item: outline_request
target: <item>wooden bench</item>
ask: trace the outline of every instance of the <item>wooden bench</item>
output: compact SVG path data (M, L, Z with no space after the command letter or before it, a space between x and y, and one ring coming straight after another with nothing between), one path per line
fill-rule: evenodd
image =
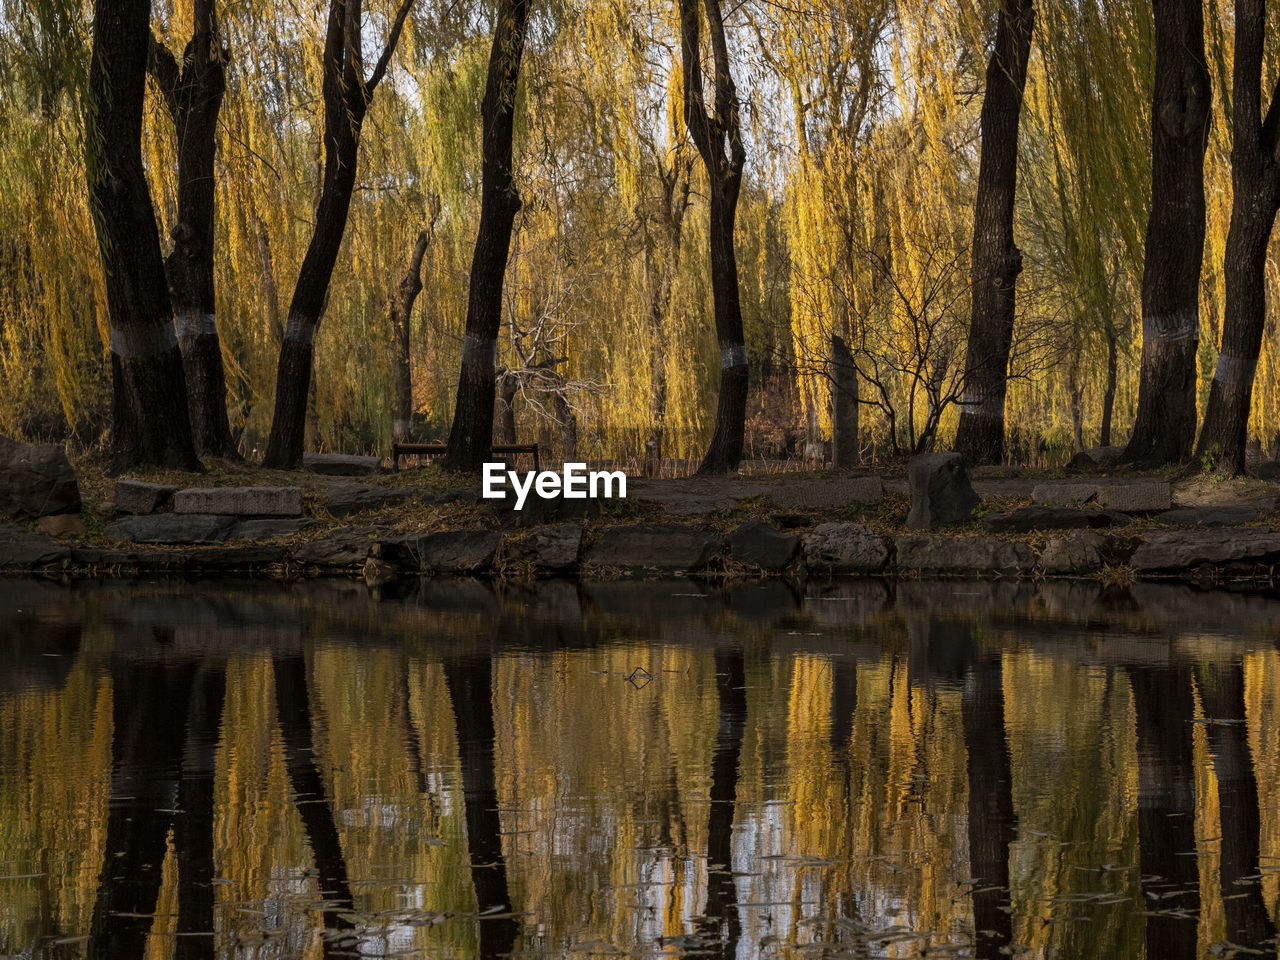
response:
M448 451L445 443L399 443L393 442L391 449L394 470L399 471L399 460L402 455L436 456L443 455ZM540 470L539 446L536 442L531 444L494 444L491 449L494 454L532 454L535 470Z

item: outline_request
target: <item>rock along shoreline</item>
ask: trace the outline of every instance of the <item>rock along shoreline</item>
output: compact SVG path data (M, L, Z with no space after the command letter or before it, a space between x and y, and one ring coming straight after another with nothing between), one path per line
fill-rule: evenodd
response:
M280 579L357 576L376 584L404 577L475 577L523 581L552 577L600 580L687 577L710 580L784 579L792 582L854 578L1096 579L1107 583L1175 579L1200 583L1272 585L1280 574L1280 530L1271 527L1280 486L1255 480L1249 503L1199 505L1175 504L1170 482L1151 478L998 479L970 478L949 453L917 458L905 479L840 474L704 481L637 481L634 501L539 499L522 512L480 496L476 487L391 486L374 458L335 458L309 464L320 477L312 486L180 486L130 479L115 481L112 500L84 513L72 465L54 448L10 444L0 470L0 505L11 521L0 525L0 575L75 578L259 576Z

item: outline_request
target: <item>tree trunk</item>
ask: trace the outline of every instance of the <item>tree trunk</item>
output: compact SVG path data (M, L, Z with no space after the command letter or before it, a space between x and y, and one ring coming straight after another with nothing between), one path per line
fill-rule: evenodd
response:
M1005 728L1001 659L997 656L978 659L970 669L962 690L962 718L968 762L968 836L971 876L977 881L972 894L975 931L974 956L983 960L1001 959L1012 938L1012 917L1002 906L1009 900L1009 845L1017 836L1011 789L1011 763Z
M167 48L153 40L151 69L162 91L176 132L178 155L178 219L171 232L174 246L165 264L169 288L178 322L179 343L183 358L192 431L198 453L239 459L227 418L225 377L217 325L214 280L215 170L217 121L225 90L225 52L219 47L214 0L194 0L193 33L179 64Z
M1200 909L1199 868L1195 855L1195 794L1192 746L1193 701L1190 671L1184 667L1134 669L1130 675L1137 729L1139 848L1143 894L1162 908L1149 913L1146 920L1147 957L1171 960L1193 960L1197 955L1196 921L1170 915L1166 910L1181 910L1195 917Z
M650 369L651 373L650 436L646 443L647 473L651 476L659 476L664 452L666 414L668 391L667 364L669 348L668 326L670 305L675 280L679 272L683 223L689 204L690 187L688 162L682 149L668 170L660 169L663 207L660 212L665 248L660 257L657 282L650 295L649 317L651 333ZM646 274L653 271L651 244L645 244Z
M496 784L495 727L493 717L492 660L486 653L470 658L444 660L446 683L455 713L469 859L479 915L479 957L483 960L505 956L513 950L519 930L518 920L510 916L511 907ZM483 916L493 912L509 915L490 919Z
M1269 954L1275 950L1276 929L1264 899L1260 880L1260 809L1254 762L1250 747L1244 695L1243 667L1240 662L1211 664L1201 688L1206 719L1213 721L1206 726L1218 788L1221 843L1220 871L1227 940L1250 951Z
M1111 438L1114 403L1117 385L1118 351L1118 337L1113 322L1108 321L1106 333L1108 350L1105 387L1103 397L1099 444L1104 447L1111 445Z
M833 398L833 466L837 468L849 468L857 466L860 462L858 443L859 414L858 401L858 375L851 351L843 339L833 334L831 338L831 359L832 373L831 386Z
M1215 459L1218 468L1234 474L1244 470L1246 436L1253 384L1265 323L1265 268L1267 251L1280 200L1280 85L1274 93L1263 121L1261 101L1261 80L1266 20L1265 0L1237 0L1233 82L1232 216L1224 256L1225 305L1221 349L1196 454Z
M517 87L531 0L499 0L482 109L483 130L480 222L472 261L464 342L455 407L444 464L446 469L477 474L491 454L495 392L497 341L501 320L502 293L515 217L522 205L512 174L513 158L512 148Z
M1149 468L1187 459L1195 437L1197 406L1196 390L1199 331L1199 288L1205 231L1204 160L1212 95L1204 51L1203 15L1200 0L1155 0L1156 54L1154 99L1152 111L1152 205L1148 224L1142 293L1143 344L1137 416L1124 459Z
M295 286L278 363L274 416L264 466L279 469L295 469L301 461L305 439L307 402L311 380L315 336L326 304L331 277L343 238L355 181L362 126L373 92L384 74L413 0L403 0L377 65L367 81L364 74L361 0L330 0L327 31L323 55L324 161L321 191L315 215L315 226Z
M972 315L966 359L965 394L954 447L973 464L999 463L1003 458L1005 397L1015 318L1016 280L1022 269L1022 254L1014 242L1013 229L1018 153L1018 133L1034 19L1033 0L1002 0L995 46L986 75L986 89L980 120L982 151L975 207L972 252Z
M721 379L713 437L697 473L704 475L735 472L743 455L748 385L748 363L740 305L734 238L734 227L745 156L740 127L738 102L732 76L719 0L703 0L714 64L714 112L708 114L704 97L700 43L701 21L696 0L680 0L682 57L686 123L708 174L710 199L709 240L715 324L721 357Z
M565 396L565 391L561 389L555 393L553 398L555 413L560 426L562 453L562 459L566 461L577 460L578 428L577 415Z
M411 355L411 315L416 300L422 289L421 270L424 257L432 238L435 223L439 213L439 200L433 197L429 224L418 233L410 259L395 295L391 298L391 323L394 340L393 362L394 374L393 442L403 443L410 441L413 413Z
M505 444L515 444L517 434L514 407L515 398L519 388L519 374L514 371L504 370L498 380L498 388L501 394L500 408L498 412L499 426L499 442Z
M142 117L150 33L150 0L96 0L86 137L86 173L100 253L106 280L113 387L111 448L114 472L148 464L188 470L201 469L193 443L182 360L176 337L149 189L145 178L141 152Z

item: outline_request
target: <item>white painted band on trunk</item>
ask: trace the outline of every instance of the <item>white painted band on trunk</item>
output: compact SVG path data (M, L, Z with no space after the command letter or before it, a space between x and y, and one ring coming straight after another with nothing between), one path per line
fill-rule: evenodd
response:
M994 398L985 398L975 393L965 393L960 402L961 414L1004 420L1004 401Z
M309 322L297 317L291 317L288 321L284 334L284 341L294 341L310 345L314 345L317 324Z
M408 436L410 429L410 421L396 418L393 422L393 434L398 437L403 436Z
M1213 379L1224 384L1234 384L1243 382L1251 372L1248 368L1252 365L1244 359L1225 354L1221 354L1218 359Z
M746 346L740 344L727 347L721 349L721 365L722 369L728 369L741 366L744 367L748 365L748 358Z
M1193 313L1156 317L1144 315L1142 324L1144 343L1171 343L1187 341L1199 341L1199 317Z
M190 314L180 315L177 319L178 338L193 338L201 336L218 336L218 330L216 314Z
M127 328L111 327L109 350L122 359L133 359L163 354L177 347L177 339L173 323L167 321L160 324Z
M462 358L463 364L486 364L492 367L496 365L497 349L497 343L496 339L482 337L469 333L464 336Z

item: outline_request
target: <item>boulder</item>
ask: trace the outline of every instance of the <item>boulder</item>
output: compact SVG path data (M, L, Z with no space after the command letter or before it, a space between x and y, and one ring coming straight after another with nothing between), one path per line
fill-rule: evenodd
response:
M1130 483L1114 484L1103 484L1098 487L1097 502L1102 508L1131 513L1145 513L1169 510L1172 505L1172 489L1170 483L1163 481L1139 481Z
M164 544L200 544L221 542L227 539L236 522L234 517L225 515L165 513L143 516L127 517L106 527L104 533L109 539L139 543Z
M380 473L381 469L380 457L372 456L361 456L330 453L303 453L303 469L315 473L328 476L361 476Z
M308 518L260 518L240 521L235 524L229 534L229 539L266 540L295 535L313 523Z
M788 482L769 494L774 503L781 508L814 510L819 509L837 509L857 503L876 503L883 497L883 483L878 475L868 476L821 476Z
M211 514L247 517L273 516L294 517L302 515L302 496L300 487L220 487L216 488L190 488L177 491L173 496L174 510L176 514Z
M1240 527L1158 531L1148 534L1145 543L1138 547L1131 560L1134 569L1140 571L1164 571L1192 569L1203 564L1222 564L1236 562L1270 562L1280 558L1280 534L1266 527Z
M419 572L445 574L480 573L489 570L502 539L500 532L482 529L463 529L424 534L411 534L382 540L380 544L381 559L398 567L413 569Z
M1074 483L1045 483L1036 485L1032 492L1032 499L1035 504L1050 506L1080 506L1095 500L1098 488L1096 484Z
M179 490L176 486L126 479L117 481L114 488L114 508L117 513L140 515L147 515L162 511L171 506L173 495Z
M742 524L731 533L728 542L731 557L735 561L773 571L783 570L795 556L800 546L800 538L792 534L787 534L762 521L752 520Z
M1219 527L1242 526L1256 521L1259 515L1258 508L1246 506L1218 506L1210 507L1176 508L1158 514L1154 519L1159 523L1174 526L1203 527Z
M1067 473L1093 473L1109 471L1119 464L1123 456L1125 448L1121 446L1106 446L1093 448L1081 452L1072 457L1065 468Z
M515 561L527 564L537 572L546 573L560 573L569 572L577 568L581 549L583 531L581 525L569 523L541 528L511 547L511 556Z
M721 545L718 539L699 529L680 523L650 523L616 527L604 532L599 541L587 552L586 563L595 568L613 568L629 574L656 573L679 573L697 570L706 565Z
M935 453L913 457L908 464L908 477L912 501L907 523L909 529L926 530L947 524L969 521L980 501L971 484L968 469L963 457L956 453Z
M326 506L327 512L335 518L342 518L358 513L404 503L414 495L413 489L352 485L343 485L331 488Z
M1008 513L988 515L981 520L984 528L991 532L1017 532L1022 533L1040 530L1103 528L1128 524L1131 518L1126 514L1114 511L1076 509L1066 507L1026 506Z
M348 567L364 563L368 557L376 530L372 527L352 527L333 531L325 537L298 546L293 553L294 560L301 564L330 567Z
M47 536L58 537L77 537L84 536L87 532L86 526L79 514L59 514L40 518L36 525L39 532Z
M1107 541L1103 536L1094 532L1081 530L1072 533L1065 537L1053 539L1046 546L1040 558L1040 566L1046 574L1075 575L1092 573L1100 570L1103 565L1101 551Z
M826 523L818 526L804 538L803 547L806 566L817 572L831 574L874 574L884 569L889 561L889 542L862 525L849 523Z
M21 526L2 525L0 529L0 568L26 570L54 565L70 559L71 549L45 536L36 534Z
M1037 559L1030 547L1023 543L973 537L899 536L895 541L897 569L942 574L980 576L993 573L1016 573L1032 570Z
M16 519L34 519L48 515L81 512L82 505L76 477L64 450L55 445L32 445L0 437L0 516Z

